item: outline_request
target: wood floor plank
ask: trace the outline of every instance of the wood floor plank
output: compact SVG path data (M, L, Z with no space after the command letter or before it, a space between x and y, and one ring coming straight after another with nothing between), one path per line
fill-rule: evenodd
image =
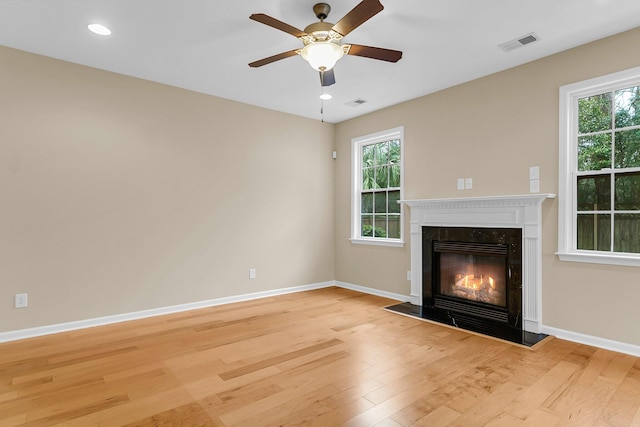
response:
M555 393L567 383L571 377L579 370L579 366L565 361L559 363L519 396L516 400L506 407L505 411L517 418L524 420L537 409Z
M459 418L461 414L450 408L445 405L441 405L436 408L428 413L423 417L419 419L412 425L417 426L426 427L443 426L447 426Z
M640 408L636 413L634 417L629 425L632 427L640 427Z
M530 415L522 424L523 427L555 427L561 425L561 421L559 417L544 408L539 408Z
M345 423L344 425L353 427L367 425L374 425L392 416L413 403L416 399L417 390L421 389L423 385L426 390L429 390L430 383L426 379L423 384L419 384L415 387L410 388L400 392L367 410L362 412Z
M33 426L56 425L85 427L148 426L265 426L296 425L329 426L438 426L461 427L488 426L530 427L537 426L640 426L640 359L634 357L554 338L534 350L385 311L394 301L341 288L324 288L76 331L0 344L0 426Z
M290 352L285 353L279 356L275 356L265 360L231 370L222 372L218 374L223 380L226 380L247 374L259 370L282 363L286 361L310 354L322 349L342 343L340 340L335 339Z
M604 408L601 416L594 425L599 426L622 425L632 425L634 416L640 411L640 364L636 361L626 375L621 381L615 392ZM631 358L630 362L634 362L633 357L625 356ZM625 371L625 368L621 366L620 371Z
M507 381L499 385L490 393L475 401L473 405L467 410L458 413L463 414L451 421L450 426L462 427L483 426L493 419L499 417L504 411L505 406L511 403L523 393L525 387Z

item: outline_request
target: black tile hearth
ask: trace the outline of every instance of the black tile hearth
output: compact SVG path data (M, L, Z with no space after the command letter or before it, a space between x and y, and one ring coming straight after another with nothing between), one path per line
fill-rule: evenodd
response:
M440 323L451 326L500 339L529 347L533 347L549 336L545 334L537 334L510 327L505 324L477 317L457 313L433 307L417 306L406 302L386 307L386 309L395 312Z

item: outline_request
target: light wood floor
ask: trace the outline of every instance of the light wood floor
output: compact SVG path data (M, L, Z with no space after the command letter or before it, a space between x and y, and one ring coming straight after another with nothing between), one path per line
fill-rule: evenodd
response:
M552 338L534 351L382 310L395 301L337 288L328 288L15 342L0 344L0 425L131 426L271 426L287 425L350 426L568 426L640 426L640 359Z

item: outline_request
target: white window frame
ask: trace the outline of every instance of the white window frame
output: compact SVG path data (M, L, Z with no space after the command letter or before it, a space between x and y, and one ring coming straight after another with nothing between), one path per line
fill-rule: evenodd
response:
M351 233L350 242L357 244L363 244L400 247L404 246L404 206L400 203L400 238L386 238L364 237L360 236L361 226L361 200L362 170L360 153L362 145L367 145L394 139L400 139L400 200L404 200L404 126L398 127L352 139L352 188L351 193L352 197L351 210Z
M560 87L559 112L559 147L558 250L557 254L562 261L569 261L602 264L633 266L640 266L640 254L634 254L577 249L577 241L576 234L577 226L576 173L578 168L577 163L577 125L578 99L629 87L640 85L640 67L631 69L567 85Z

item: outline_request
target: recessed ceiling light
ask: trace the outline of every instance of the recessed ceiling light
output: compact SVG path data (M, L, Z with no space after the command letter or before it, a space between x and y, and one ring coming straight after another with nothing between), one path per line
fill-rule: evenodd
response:
M332 95L325 93L320 95L320 99L324 100L328 100L332 99Z
M96 34L106 36L111 34L111 30L103 25L94 23L92 24L88 24L88 29L92 32Z

